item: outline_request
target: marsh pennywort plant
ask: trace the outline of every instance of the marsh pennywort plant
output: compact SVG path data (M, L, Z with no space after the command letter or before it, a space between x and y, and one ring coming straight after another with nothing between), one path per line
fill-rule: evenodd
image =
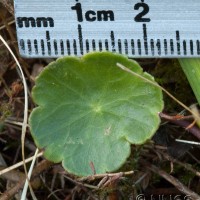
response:
M130 144L142 144L147 140L152 137L159 125L160 121L158 114L163 109L162 90L130 74L123 71L116 66L116 63L120 63L137 73L154 82L153 76L143 72L141 67L136 62L121 55L104 52L98 52L85 55L81 58L69 57L63 57L48 65L40 74L32 91L33 99L38 106L32 112L29 121L32 135L37 146L41 149L45 149L44 156L48 159L54 162L62 162L63 166L67 171L77 175L84 176L91 175L93 172L89 165L92 163L95 169L96 173L103 173L117 170L126 160L130 153Z

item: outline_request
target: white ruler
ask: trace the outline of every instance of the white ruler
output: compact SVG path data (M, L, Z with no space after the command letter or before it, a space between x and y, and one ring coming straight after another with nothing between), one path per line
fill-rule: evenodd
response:
M133 57L200 57L200 0L106 0L15 0L15 11L17 31L20 54L24 57L57 57L65 55L75 55L80 56L88 52L95 51L107 51L116 52Z

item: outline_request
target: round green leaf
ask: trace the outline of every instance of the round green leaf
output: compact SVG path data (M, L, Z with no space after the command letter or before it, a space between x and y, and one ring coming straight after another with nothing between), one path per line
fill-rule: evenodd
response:
M116 66L116 63L120 63L137 73L149 79L154 80L149 74L143 72L140 66L134 61L130 60L123 56L106 52L98 52L85 55L81 59L73 57L67 57L61 58L47 66L39 76L33 89L32 94L34 101L39 106L32 111L30 118L30 124L31 132L37 146L45 150L44 154L46 158L54 162L62 162L65 169L70 172L75 174L84 176L93 174L94 168L97 173L103 173L116 170L125 162L130 153L130 144L142 144L154 134L158 127L160 122L158 114L163 108L162 93L160 89L122 70Z

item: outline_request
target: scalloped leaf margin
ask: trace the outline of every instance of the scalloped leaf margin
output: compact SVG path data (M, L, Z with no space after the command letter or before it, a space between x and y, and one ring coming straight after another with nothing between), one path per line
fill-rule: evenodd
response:
M154 80L152 76L143 72L141 67L135 61L131 60L124 56L106 52L95 52L87 54L81 58L71 57L64 57L59 59L55 62L50 63L40 74L32 91L32 96L34 101L38 106L32 112L29 119L31 133L38 148L45 149L44 156L49 160L55 162L62 162L63 166L68 172L81 176L85 176L92 175L94 168L97 174L117 170L126 160L130 153L130 144L142 144L147 140L151 138L156 131L160 123L160 119L158 114L163 108L162 91L158 88L118 68L115 63L120 63L137 73L149 79Z

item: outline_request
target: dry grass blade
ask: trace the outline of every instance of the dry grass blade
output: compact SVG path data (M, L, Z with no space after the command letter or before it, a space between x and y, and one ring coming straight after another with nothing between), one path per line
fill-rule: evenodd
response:
M0 171L0 176L3 174L8 173L8 172L17 168L23 165L23 161L22 161L18 163L15 163L17 164L10 166L12 167L8 167ZM31 162L34 158L34 156L31 157L25 160L25 163ZM43 154L43 152L41 152L37 154L37 158L42 156Z
M200 143L198 142L185 140L177 139L175 140L178 142L194 145L199 145L200 147Z
M148 79L147 79L144 77L134 72L128 68L123 65L119 63L115 64L121 69L124 71L125 71L149 83L152 85L153 85L158 88L159 88L175 101L185 109L191 113L196 119L200 120L199 114L198 116L197 113L192 110L180 101L165 89L159 85Z
M8 25L14 24L15 22L15 20L11 20L13 21L8 22ZM1 27L0 25L0 30L2 30L6 28L5 24L4 26L3 24Z
M21 66L19 62L14 54L10 48L7 43L0 34L0 39L9 51L12 56L14 59L17 65L18 69L20 73L20 77L22 80L24 88L24 100L25 98L24 107L24 115L22 127L22 133L21 137L22 149L22 156L23 162L25 173L26 176L29 184L30 190L32 190L31 187L30 182L28 178L28 175L25 161L24 146L25 137L27 125L28 123L28 90L25 77Z
M32 162L28 173L28 178L30 181L33 169L37 156L37 155L39 151L39 149L36 149ZM28 188L28 181L27 178L23 189L23 190L21 198L21 200L26 200L26 196ZM34 200L38 200L37 199L34 194L33 192L32 196Z

